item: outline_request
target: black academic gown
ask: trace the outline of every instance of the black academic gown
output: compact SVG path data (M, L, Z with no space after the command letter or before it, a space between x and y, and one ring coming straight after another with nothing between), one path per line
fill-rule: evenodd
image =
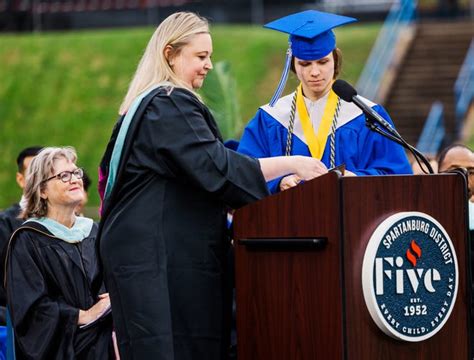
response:
M90 236L78 244L70 244L53 236L46 228L39 224L30 222L20 227L15 233L9 245L7 255L6 286L9 306L16 339L16 359L54 360L79 359L96 360L113 358L112 335L112 323L110 314L87 329L80 329L77 324L79 309L86 310L98 301L97 294L91 292L91 284L99 275L95 241L98 228L95 224Z
M226 358L229 334L224 327L225 317L231 315L231 310L225 307L226 257L229 244L226 234L226 206L236 208L266 196L268 192L258 161L225 148L214 120L207 108L189 91L176 88L155 90L145 98L135 115L127 137L114 190L105 204L101 226L100 253L106 276L106 285L111 297L113 315L122 359L187 360L213 360ZM112 143L119 126L117 126L111 139ZM104 164L110 155L106 153Z
M0 213L0 264L4 264L6 254L6 250L8 242L11 236L16 229L22 224L22 220L18 219L21 209L19 204L14 204L3 212ZM0 325L6 325L6 292L2 281L1 280L0 289ZM3 279L4 277L4 266L0 266L0 278Z
M21 211L20 205L17 203L8 208L4 211L0 213L0 245L7 245L9 239L12 233L22 224L23 220L19 219L18 217Z

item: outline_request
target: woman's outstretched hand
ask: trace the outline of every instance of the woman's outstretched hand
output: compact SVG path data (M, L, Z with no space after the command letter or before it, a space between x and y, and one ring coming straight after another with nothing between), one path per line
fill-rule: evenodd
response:
M328 171L326 166L321 161L311 157L303 156L280 156L278 157L260 158L259 160L261 169L264 176L267 181L283 176L294 174L298 176L300 180L309 180L324 174Z
M309 180L316 177L324 174L328 171L326 166L320 161L316 159L308 157L302 156L293 156L295 165L295 174L293 174L283 177L279 184L280 191L284 191L297 185L304 180Z
M310 180L321 175L326 174L328 170L325 164L319 160L311 157L303 156L292 156L294 163L294 168L295 166L294 173L302 180Z

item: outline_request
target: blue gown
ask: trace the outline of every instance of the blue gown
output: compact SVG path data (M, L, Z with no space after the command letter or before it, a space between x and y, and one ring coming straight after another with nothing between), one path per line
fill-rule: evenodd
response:
M398 144L370 130L365 124L365 117L361 110L352 103L345 102L341 98L341 105L336 127L335 138L335 166L345 164L346 169L358 175L409 174L413 173L403 148ZM238 151L256 158L272 157L285 155L291 104L294 92L278 100L273 108L267 104L259 108L255 116L246 127L239 144ZM311 156L310 151L305 139L298 113L296 113L295 118L291 155L298 155ZM321 121L328 94L314 102L304 98L314 129L318 129ZM330 164L330 132L321 161L329 168ZM391 124L393 124L389 116L383 107L369 101L372 107ZM273 193L279 192L280 177L267 183L269 190Z

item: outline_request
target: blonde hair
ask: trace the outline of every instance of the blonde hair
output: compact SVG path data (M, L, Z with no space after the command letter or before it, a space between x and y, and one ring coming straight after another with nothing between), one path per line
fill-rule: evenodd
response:
M46 216L48 211L47 201L40 196L46 185L45 180L55 172L54 165L55 161L61 159L65 159L74 163L77 161L77 155L75 149L71 147L46 147L37 154L32 160L28 167L26 174L26 180L23 198L21 204L22 211L21 212L20 217L24 219L33 217L37 218Z
M183 87L193 91L192 89L176 76L171 67L168 60L165 55L165 48L169 45L173 50L173 55L177 55L185 45L189 44L191 38L195 35L205 33L209 33L209 26L207 20L191 12L177 12L166 18L157 28L149 41L144 53L140 61L134 76L129 86L128 91L120 107L119 112L122 115L126 113L134 100L139 94L154 86L165 81L170 82L178 87Z

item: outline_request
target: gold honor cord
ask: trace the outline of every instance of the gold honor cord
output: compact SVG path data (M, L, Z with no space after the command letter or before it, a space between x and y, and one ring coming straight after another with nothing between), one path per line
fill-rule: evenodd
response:
M302 124L303 132L312 157L321 160L327 141L328 135L337 106L338 98L331 88L324 111L323 117L318 130L317 135L314 130L305 104L302 92L302 85L300 84L297 89L297 97L296 101L297 111Z

